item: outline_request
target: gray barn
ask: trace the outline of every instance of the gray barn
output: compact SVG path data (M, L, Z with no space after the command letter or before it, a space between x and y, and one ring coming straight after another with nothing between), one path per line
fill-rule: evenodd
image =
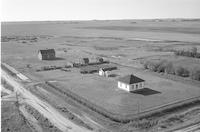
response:
M52 60L56 58L55 55L55 50L53 49L47 49L43 50L39 50L38 53L38 58L41 60Z

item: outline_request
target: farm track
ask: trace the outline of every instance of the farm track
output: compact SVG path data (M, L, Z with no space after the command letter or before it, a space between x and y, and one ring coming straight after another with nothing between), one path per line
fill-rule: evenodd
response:
M84 131L84 132L88 132L91 130L88 130L79 126L75 124L69 120L63 117L60 113L47 103L39 99L25 88L24 86L11 76L9 75L2 69L2 73L1 77L5 80L12 86L20 93L21 93L24 98L24 101L31 106L36 109L51 122L58 128L63 131L79 132Z
M179 129L174 131L175 132L199 132L200 130L200 122L196 122L198 123L194 123L189 125L185 127L183 127Z

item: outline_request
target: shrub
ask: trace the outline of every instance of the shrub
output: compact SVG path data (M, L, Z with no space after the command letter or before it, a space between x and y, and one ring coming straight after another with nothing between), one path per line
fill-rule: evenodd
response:
M200 58L200 53L196 53L195 56L195 58Z
M165 73L170 74L175 74L174 70L174 66L173 66L172 62L168 62L166 65L165 69Z
M148 69L148 65L149 63L150 62L146 61L143 66L144 66L145 69Z
M188 77L189 75L189 71L186 69L180 66L179 66L175 68L175 75L184 77Z
M190 78L196 80L200 81L200 68L194 68L190 73Z
M149 69L152 71L156 72L158 67L159 67L159 63L153 62L149 62L148 66L148 70Z
M194 55L195 54L197 53L197 48L195 47L193 47L191 51Z
M165 72L165 70L167 62L166 60L161 60L163 61L159 62L157 69L157 72Z
M197 48L195 47L193 47L190 51L188 50L189 51L180 50L174 51L175 56L176 55L183 56L191 57L200 58L200 53L197 52Z

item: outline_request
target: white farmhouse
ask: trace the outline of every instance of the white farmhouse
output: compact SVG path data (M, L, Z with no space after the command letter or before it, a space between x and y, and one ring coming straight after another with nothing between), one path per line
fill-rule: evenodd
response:
M118 84L118 88L125 90L130 92L133 91L144 88L144 83L146 82L142 79L135 76L131 74L132 75L127 75L127 76L120 78L119 77Z

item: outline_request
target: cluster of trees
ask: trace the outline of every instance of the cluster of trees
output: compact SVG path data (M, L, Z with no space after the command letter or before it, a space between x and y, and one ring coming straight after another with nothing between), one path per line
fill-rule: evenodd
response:
M183 77L190 77L192 79L200 81L200 68L197 67L190 70L188 70L188 69L181 66L177 66L173 65L173 63L169 61L163 60L162 60L158 62L148 61L147 60L144 64L144 68L147 69L148 69L155 72L164 73L171 74Z
M195 47L193 47L191 51L187 50L189 51L179 50L174 51L174 54L180 56L185 56L189 57L200 58L200 53L197 52L197 48Z

